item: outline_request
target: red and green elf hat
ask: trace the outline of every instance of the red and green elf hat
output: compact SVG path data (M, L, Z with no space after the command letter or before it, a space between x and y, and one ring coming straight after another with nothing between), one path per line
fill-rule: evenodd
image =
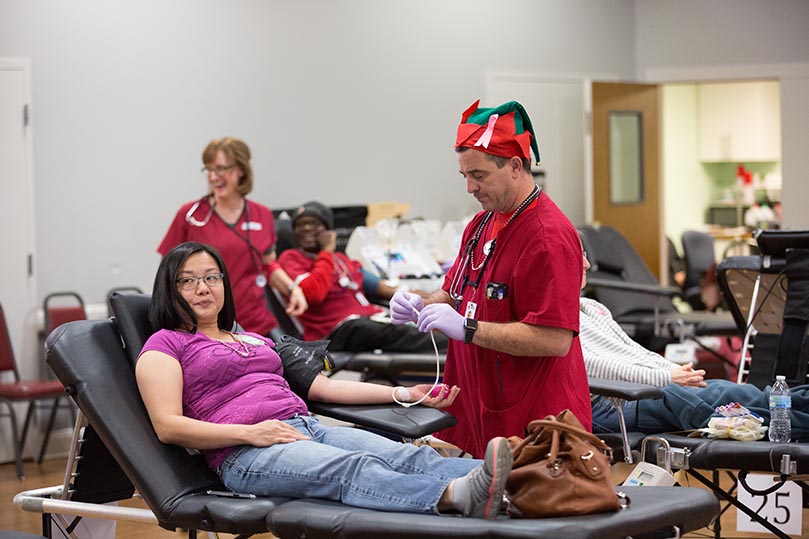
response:
M530 150L533 150L538 165L540 161L540 156L531 121L522 105L515 101L511 101L494 108L479 108L479 99L463 113L461 122L458 127L455 148L466 147L494 155L508 158L519 156L530 160Z

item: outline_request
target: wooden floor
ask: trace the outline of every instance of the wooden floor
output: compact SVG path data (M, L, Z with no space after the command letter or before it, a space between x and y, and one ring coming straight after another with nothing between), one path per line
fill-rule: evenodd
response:
M12 530L38 534L42 533L41 514L22 511L13 505L12 500L17 493L33 489L53 486L62 484L65 471L65 459L51 459L44 461L42 465L27 461L24 468L26 476L25 481L18 481L14 464L0 465L0 530ZM159 539L168 538L177 539L188 536L184 531L171 532L155 525L134 522L116 521L116 539ZM145 508L147 507L140 498L121 502L123 506ZM268 533L254 536L255 538L272 539L273 535ZM229 534L218 534L222 539L235 537ZM207 538L207 534L199 533L200 539ZM54 538L60 537L59 532L54 530Z
M45 461L41 466L31 462L25 462L26 479L22 482L17 479L14 464L0 465L0 530L15 530L37 534L41 534L41 514L25 512L15 507L12 502L14 495L20 492L37 488L47 487L62 484L65 463L63 459L51 459ZM154 525L119 521L116 525L116 537L123 539L146 539L177 538L186 536L183 532L171 532ZM765 538L773 535L736 532L736 509L730 509L722 517L722 536L726 538L737 537L753 538L758 537ZM621 482L632 469L626 466L616 465L613 469L615 482ZM713 538L713 530L703 529L683 536L692 539ZM809 510L803 509L803 537L809 537ZM121 503L131 507L146 507L142 501L136 499ZM270 534L264 534L254 537L264 539L275 537ZM220 534L220 537L234 537L226 534ZM692 484L691 486L702 488L700 485ZM200 534L201 539L207 535ZM58 537L56 530L54 537Z

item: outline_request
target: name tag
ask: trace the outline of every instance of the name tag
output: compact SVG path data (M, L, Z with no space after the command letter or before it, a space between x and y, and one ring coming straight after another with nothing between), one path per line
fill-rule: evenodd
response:
M262 225L263 224L259 222L247 221L243 223L242 222L241 229L244 230L259 231L263 229Z
M234 335L235 338L242 342L253 345L257 346L266 344L265 342L258 339L249 335L244 335L240 334L238 335Z

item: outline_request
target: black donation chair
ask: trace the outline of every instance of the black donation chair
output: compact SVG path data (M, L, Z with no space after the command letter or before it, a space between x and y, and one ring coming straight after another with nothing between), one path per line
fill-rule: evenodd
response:
M48 361L109 453L149 506L149 510L75 502L69 497L77 495L71 485L20 493L13 499L16 506L27 511L152 522L170 530L181 528L188 530L188 537L196 537L196 530L233 533L242 537L269 532L282 539L309 537L365 538L382 537L407 539L426 538L552 538L564 536L569 539L622 539L628 536L672 536L704 527L713 517L718 505L712 495L703 489L655 487L623 488L633 501L628 508L616 512L573 517L530 520L514 520L503 517L494 521L431 515L378 512L315 499L290 500L278 498L239 499L208 494L207 490L224 490L218 478L196 457L179 447L160 443L156 437L138 392L130 359L114 323L110 319L67 323L48 338ZM403 423L411 422L408 412L420 408L398 409Z
M701 336L736 336L740 334L730 314L698 311L683 313L677 310L672 299L680 294L679 289L662 287L637 252L620 232L609 226L594 227L586 226L578 229L591 266L587 279L588 283L585 294L602 303L612 312L614 318L632 338L647 348L659 351L668 343L688 337L697 339Z
M807 373L809 362L809 337L806 330L809 325L809 231L773 231L757 231L755 237L761 254L754 256L739 256L726 258L717 265L717 279L734 319L744 336L738 381L746 381L760 388L772 383L776 374L784 374L790 386L808 383Z

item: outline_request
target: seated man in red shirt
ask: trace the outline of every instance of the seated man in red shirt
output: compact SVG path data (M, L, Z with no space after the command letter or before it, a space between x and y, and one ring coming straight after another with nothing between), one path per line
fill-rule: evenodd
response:
M430 352L434 350L431 334L419 332L414 325L395 325L371 318L383 313L382 309L369 301L368 296L388 301L397 290L362 268L360 263L335 250L336 234L333 229L333 216L331 210L323 204L312 201L298 208L293 217L293 231L298 247L283 251L277 260L303 292L309 305L308 310L298 317L304 328L304 340L330 339L329 350L355 352L378 350L401 353ZM433 332L439 351L447 351L448 338L440 332Z

